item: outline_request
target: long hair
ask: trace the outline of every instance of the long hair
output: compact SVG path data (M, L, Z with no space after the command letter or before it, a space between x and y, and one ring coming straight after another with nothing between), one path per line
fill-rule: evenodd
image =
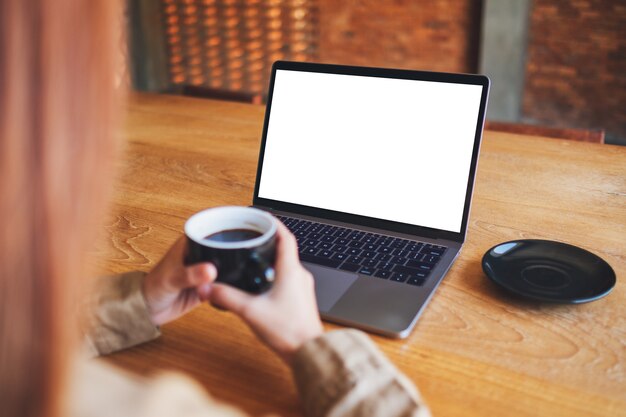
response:
M83 259L108 194L112 164L117 147L114 132L116 93L114 82L119 37L115 33L119 2L113 0L0 0L0 416L53 417L61 414L68 359L75 345L73 304L85 265Z

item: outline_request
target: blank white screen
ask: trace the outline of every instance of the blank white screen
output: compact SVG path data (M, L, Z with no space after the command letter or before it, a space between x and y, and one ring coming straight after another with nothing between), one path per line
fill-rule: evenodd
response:
M455 232L460 231L481 96L482 86L449 83L277 70L268 128L258 197Z

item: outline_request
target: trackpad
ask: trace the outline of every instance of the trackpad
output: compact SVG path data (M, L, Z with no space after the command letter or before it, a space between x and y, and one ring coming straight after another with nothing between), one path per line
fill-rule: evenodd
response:
M357 274L335 269L331 269L313 264L303 263L304 267L311 272L314 277L315 283L315 290L317 299L318 307L321 312L328 312L348 289L358 278Z

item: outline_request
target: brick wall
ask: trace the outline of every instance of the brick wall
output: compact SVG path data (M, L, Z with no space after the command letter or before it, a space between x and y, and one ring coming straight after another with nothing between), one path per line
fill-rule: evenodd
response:
M533 0L527 52L528 56L522 112L524 121L562 127L603 128L607 131L607 141L612 142L618 141L626 144L626 1L620 0Z
M318 0L319 14L319 36L318 53L319 61L333 63L458 72L475 72L477 67L480 22L481 2L474 0L434 0L428 1L406 0L364 0L352 1Z

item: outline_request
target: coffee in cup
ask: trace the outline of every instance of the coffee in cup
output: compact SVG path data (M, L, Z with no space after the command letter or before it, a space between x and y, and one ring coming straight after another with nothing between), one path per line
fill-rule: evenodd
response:
M191 216L185 224L185 233L187 237L188 245L185 264L189 265L204 262L212 262L218 270L217 282L228 284L251 293L260 293L269 289L274 278L274 266L276 255L276 242L277 220L268 213L255 208L235 206L223 206L204 210Z

